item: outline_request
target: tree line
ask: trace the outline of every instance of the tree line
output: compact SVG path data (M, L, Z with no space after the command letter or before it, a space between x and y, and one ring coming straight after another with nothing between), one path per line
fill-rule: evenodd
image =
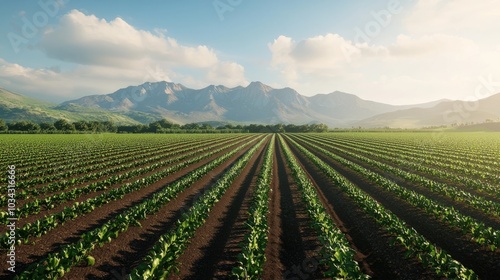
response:
M328 131L328 126L321 124L307 124L303 125L285 124L262 125L262 124L237 125L229 124L215 127L207 123L191 123L182 125L173 123L165 119L152 122L148 124L126 125L117 125L110 121L82 121L70 122L64 119L60 119L52 123L48 122L37 123L30 121L20 121L7 123L0 119L0 132L7 133L102 133L106 132L113 133L255 133L300 132L324 132Z
M64 119L60 119L54 122L45 122L37 123L30 121L20 121L7 123L0 119L0 131L14 133L68 133L89 132L93 133L112 132L117 132L117 127L112 121L82 121L70 122Z

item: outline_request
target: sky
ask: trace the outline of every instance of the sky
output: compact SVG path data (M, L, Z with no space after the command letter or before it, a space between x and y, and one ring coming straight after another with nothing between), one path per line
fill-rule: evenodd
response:
M305 1L301 0L231 0L183 1L179 0L121 1L38 0L34 1L4 1L0 13L0 87L28 96L52 102L60 102L88 95L111 93L121 88L146 82L167 81L198 89L211 85L244 86L256 80L275 88L290 87L307 96L340 91L355 94L364 99L393 104L413 104L443 99L476 100L500 92L500 0L360 0L356 1L326 0Z

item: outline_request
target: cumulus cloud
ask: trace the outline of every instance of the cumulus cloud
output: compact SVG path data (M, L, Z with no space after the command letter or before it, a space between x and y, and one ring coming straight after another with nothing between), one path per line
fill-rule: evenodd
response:
M292 38L284 36L280 36L276 39L269 46L272 53L272 63L274 66L285 65L299 67L305 69L320 69L325 68L330 69L342 64L347 54L343 48L344 46L351 47L351 44L338 35L336 34L328 34L324 36L318 36L295 42Z
M69 98L77 98L86 95L108 93L112 92L120 87L124 86L124 82L135 83L145 82L139 78L143 74L140 71L128 69L112 69L108 67L96 66L81 66L69 71L61 71L56 67L44 69L38 69L27 67L0 59L0 84L9 89L39 99L55 102L65 101Z
M356 67L362 54L376 53L378 48L374 46L370 51L370 47L365 44L355 44L337 34L330 34L332 33L304 39L298 42L287 36L280 36L268 45L272 55L271 66L279 71L282 75L285 81L284 83L299 89L304 88L316 83L325 84L325 80L329 80L333 81L337 78L344 77L353 71L348 70ZM311 88L303 93L314 93Z
M244 73L244 67L236 63L232 62L223 62L210 69L207 74L207 80L212 84L221 84L230 87L234 87L240 85L245 85L249 83L245 80Z
M491 69L492 62L500 63L500 57L495 50L487 51L472 40L452 35L436 34L413 37L406 35L399 35L393 43L385 45L372 45L355 43L336 34L327 34L297 41L285 36L280 36L268 45L272 55L271 65L281 73L285 83L293 85L306 94L331 91L337 89L351 92L373 100L403 100L408 97L403 94L411 95L416 102L432 100L434 95L447 93L450 98L460 92L466 96L464 81L469 83L486 69Z
M220 60L214 50L205 45L189 46L182 44L173 38L167 37L165 29L155 29L151 31L139 30L119 17L109 21L91 15L87 15L77 10L73 10L61 18L59 24L44 30L37 47L50 58L70 63L73 67L60 70L56 68L36 69L0 60L0 83L11 89L37 97L44 97L56 102L91 94L102 94L112 92L119 88L148 81L152 82L164 80L183 83L187 86L197 87L212 83L232 85L243 85L247 83L243 67L235 62Z
M480 52L479 46L472 40L452 35L438 34L434 34L430 35L425 35L417 38L406 35L399 35L396 40L396 42L388 47L389 53L394 56L399 56L416 57L437 55L442 59L452 56L459 56L476 54Z
M497 28L500 24L500 0L468 1L470 0L419 0L404 19L405 26L409 32L415 35L423 35L431 32L462 36L463 35L478 37L484 35L490 36L498 38L500 30Z
M500 62L497 39L500 31L500 0L484 1L476 3L465 0L421 0L401 14L402 19L394 22L401 22L400 34L394 34L393 39L375 44L378 40L360 42L346 38L338 34L330 33L298 40L281 35L268 45L272 56L270 65L282 74L283 83L293 85L305 94L314 94L320 92L330 92L336 89L354 93L368 99L398 102L405 100L420 102L432 100L439 96L450 98L465 98L469 96L478 82L478 77L492 73L498 73Z
M81 64L123 67L140 65L146 61L159 60L173 66L204 68L212 67L218 63L218 58L213 50L203 45L192 47L180 45L175 39L164 36L164 32L156 30L155 34L148 31L138 30L119 17L109 22L92 15L86 15L76 9L62 17L58 27L46 30L40 43L40 48L50 57L62 60Z

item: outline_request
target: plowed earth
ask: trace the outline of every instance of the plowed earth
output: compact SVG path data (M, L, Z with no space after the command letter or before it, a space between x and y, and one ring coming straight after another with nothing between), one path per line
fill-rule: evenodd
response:
M273 176L269 204L268 220L269 230L263 279L323 279L322 272L328 269L321 264L321 245L313 229L299 190L287 165L280 142L274 141ZM247 231L245 223L258 176L261 169L266 146L272 144L267 138L213 209L205 223L199 227L178 262L178 272L170 275L169 279L231 279L231 270L236 265L241 243ZM363 272L375 279L440 279L417 259L406 259L404 247L390 245L394 238L362 210L318 169L292 144L288 142L294 155L313 183L322 202L331 218L346 236L356 254L356 260ZM164 205L155 215L151 215L141 222L142 227L131 227L114 240L94 249L91 254L96 261L94 266L76 265L62 279L126 279L131 270L142 260L160 237L175 227L175 223L194 201L208 189L262 136L257 135L246 141L254 141ZM296 138L300 144L307 148L431 241L447 251L457 260L473 270L483 279L496 279L500 273L500 259L498 251L491 252L470 241L458 231L444 224L368 181L355 172L310 148L307 142ZM99 226L126 209L148 199L153 194L195 169L211 161L235 147L231 146L227 150L172 174L155 183L102 206L87 214L59 226L39 238L31 238L30 242L16 247L16 272L20 272L30 264L41 260L62 245L76 242L82 234ZM444 203L450 203L445 199L406 183L407 188L414 189ZM71 205L74 201L26 219L24 223ZM1 279L12 279L15 275L5 269L0 275ZM489 225L498 226L498 220L484 218ZM99 194L93 193L78 199L83 200ZM7 260L6 254L2 253L1 260L4 265ZM367 164L345 157L367 168ZM234 139L228 146L242 139Z

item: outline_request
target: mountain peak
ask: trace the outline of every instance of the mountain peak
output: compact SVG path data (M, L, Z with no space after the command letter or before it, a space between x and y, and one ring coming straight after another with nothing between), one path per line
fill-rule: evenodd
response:
M267 93L268 92L274 89L267 85L266 85L259 81L254 81L252 82L245 88L252 89L260 90Z
M230 89L223 85L217 85L219 86L214 85L210 85L206 87L202 90L207 90L208 92L217 93L224 93L230 90Z
M161 90L165 90L165 93L169 94L176 91L180 91L186 89L186 87L182 85L182 84L164 81L159 81L157 82L146 82L141 85L137 86L139 87L150 90L156 90L160 89Z
M410 128L426 126L449 125L451 121L457 123L472 122L482 122L486 120L500 120L498 109L500 102L500 93L477 101L477 110L469 112L470 116L466 119L453 108L462 101L440 101L414 105L391 105L361 99L355 95L339 91L307 97L288 87L275 89L257 81L250 83L245 87L241 86L230 88L220 85L214 85L201 89L191 89L172 82L161 81L159 82L147 82L140 85L127 87L105 95L92 95L64 102L58 106L22 96L0 88L0 118L9 121L29 120L48 121L63 117L72 120L87 119L85 120L107 119L122 123L149 122L154 119L165 118L178 123L196 122L209 120L254 123L293 123L298 124L321 122L331 126L342 127L360 126L365 127L405 127ZM447 112L451 112L447 119L442 116Z

